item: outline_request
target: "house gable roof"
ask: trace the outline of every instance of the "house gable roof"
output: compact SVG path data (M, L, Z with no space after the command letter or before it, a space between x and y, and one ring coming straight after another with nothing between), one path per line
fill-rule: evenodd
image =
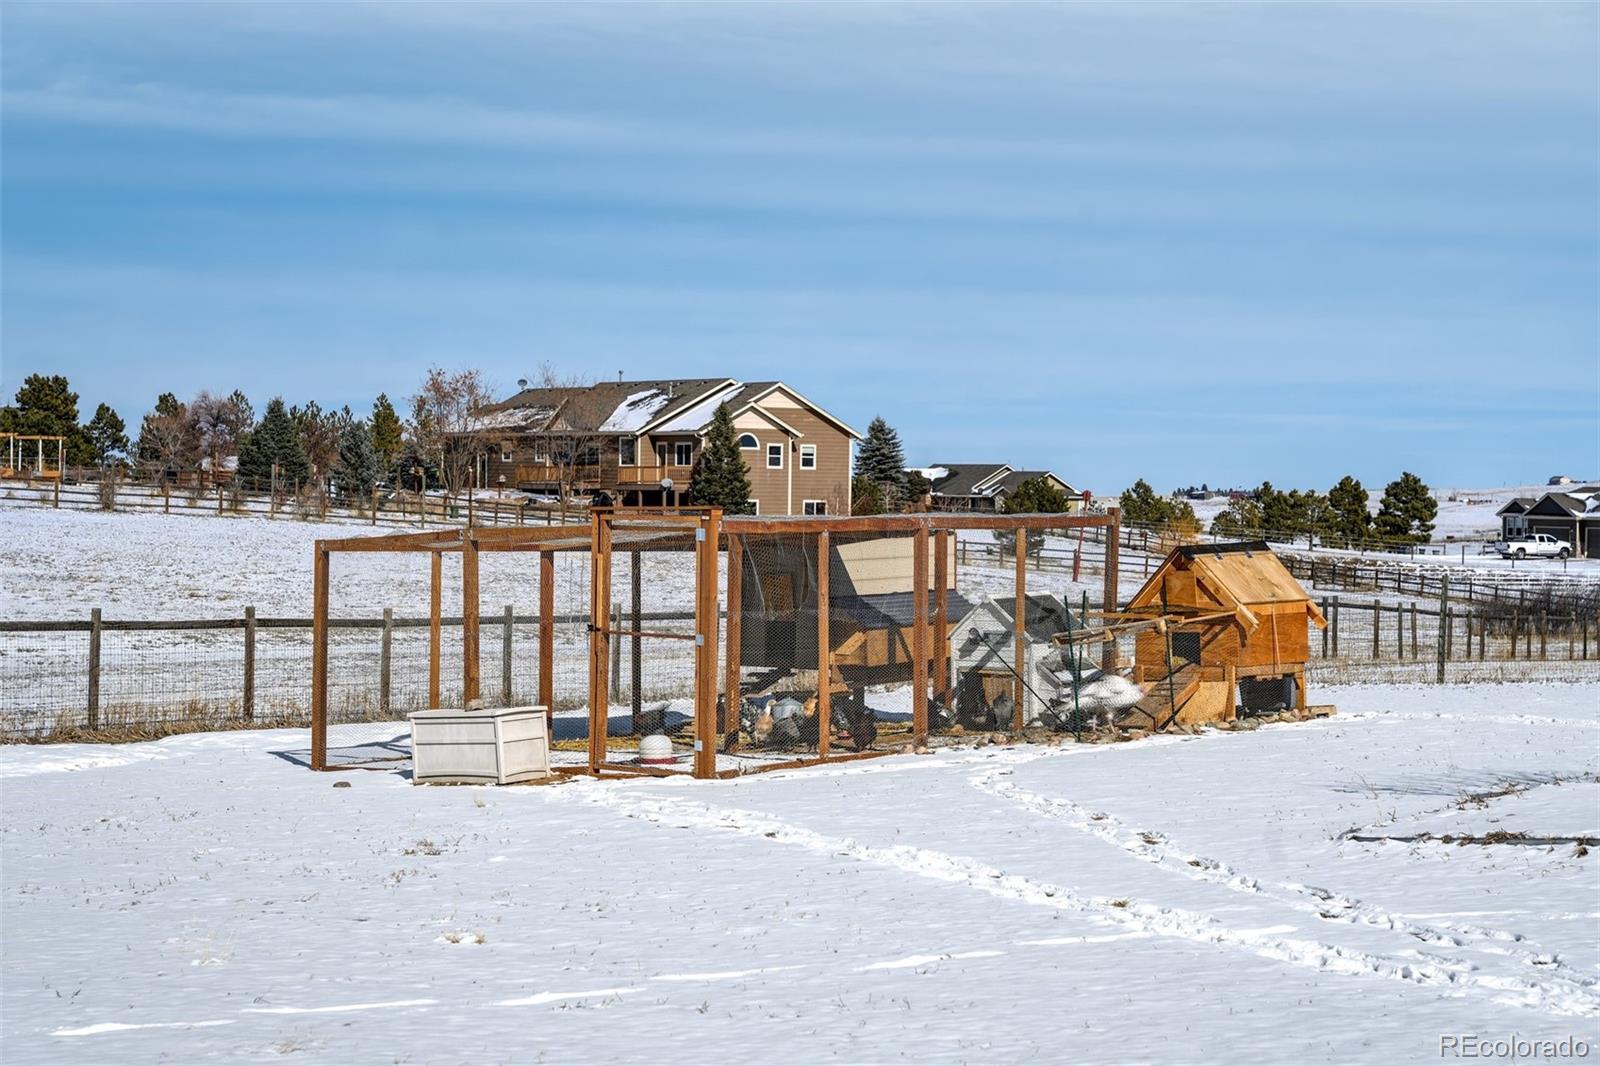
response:
M1496 516L1509 514L1513 515L1525 513L1536 501L1535 497L1515 497L1509 501L1496 512Z
M1004 464L985 463L981 464L955 463L939 463L934 466L947 471L944 476L932 482L932 494L946 496L972 496L985 494L985 488L1011 472L1012 468Z
M1071 617L1071 628L1082 628L1082 621L1071 616L1069 610L1060 599L1051 594L1026 595L1026 615L1024 625L1026 638L1033 643L1047 643L1057 634L1068 630ZM1002 629L1010 633L1014 624L1016 598L1012 597L988 598L981 602L958 623L958 628L965 627L978 611L986 612L996 619Z
M994 491L998 493L1012 493L1023 484L1034 479L1042 478L1055 482L1066 495L1073 496L1078 493L1071 485L1049 471L1019 471L1013 470L1004 476L995 487Z
M736 416L753 407L758 407L771 418L788 427L777 415L768 408L761 405L761 401L776 391L782 389L818 417L839 429L853 439L861 439L862 435L852 427L838 419L782 381L746 382L739 391L728 400L730 413Z

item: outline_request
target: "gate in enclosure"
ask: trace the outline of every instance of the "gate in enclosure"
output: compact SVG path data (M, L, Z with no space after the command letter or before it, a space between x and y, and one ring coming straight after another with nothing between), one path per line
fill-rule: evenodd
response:
M1116 642L1085 618L1117 609L1116 514L992 515L935 513L862 517L725 516L718 509L595 509L586 527L460 529L316 542L309 764L319 771L410 754L388 693L368 719L384 737L353 736L341 707L363 705L329 631L333 559L406 554L428 558L428 706L511 706L534 702L548 709L554 769L603 775L688 773L704 778L865 757L979 732L1021 733L1082 727L1078 695L1085 673L1117 667ZM1048 539L1066 548L1090 526L1109 529L1105 564L1067 570L1042 565ZM459 623L459 688L446 684L442 628ZM459 619L443 617L445 562L459 560ZM504 612L480 610L486 581L504 583ZM584 686L556 689L556 678L575 675L578 658L586 658Z

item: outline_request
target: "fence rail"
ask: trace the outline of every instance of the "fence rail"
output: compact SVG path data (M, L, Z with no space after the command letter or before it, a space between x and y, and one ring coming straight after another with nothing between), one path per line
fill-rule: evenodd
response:
M12 741L75 731L254 724L301 725L308 722L312 619L260 616L247 607L240 617L169 620L106 619L98 609L81 619L0 622L0 739ZM1490 611L1481 604L1447 602L1441 607L1324 594L1318 601L1329 626L1312 636L1312 678L1319 681L1452 681L1600 677L1600 618L1591 612ZM340 664L332 716L339 721L387 720L427 705L429 618L383 615L330 619L332 654ZM481 627L500 636L482 641L484 699L489 706L535 701L539 655L537 617L508 609L482 615ZM554 641L564 654L552 656L557 706L583 706L589 616L575 612L553 615ZM617 637L610 657L613 693L631 695L627 680L638 676L629 660L633 642ZM441 619L444 679L459 678L460 616ZM642 698L668 699L687 695L688 672L651 671L659 680ZM639 622L684 622L694 617L687 611L640 611ZM447 704L460 696L448 679L442 693Z

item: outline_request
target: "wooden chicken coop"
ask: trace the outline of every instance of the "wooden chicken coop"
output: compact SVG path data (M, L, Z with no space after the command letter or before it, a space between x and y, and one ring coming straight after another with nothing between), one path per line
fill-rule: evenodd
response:
M1149 703L1170 705L1177 722L1188 723L1233 719L1237 715L1307 707L1305 676L1309 653L1308 623L1323 628L1327 623L1315 602L1264 542L1181 546L1173 549L1121 613L1130 619L1160 618L1163 624L1140 627L1135 637L1134 682L1151 687Z

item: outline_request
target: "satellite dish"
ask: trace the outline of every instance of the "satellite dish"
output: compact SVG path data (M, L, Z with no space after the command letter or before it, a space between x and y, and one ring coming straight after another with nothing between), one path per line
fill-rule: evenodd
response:
M661 488L666 491L671 491L675 485L671 478L662 478L660 484Z

